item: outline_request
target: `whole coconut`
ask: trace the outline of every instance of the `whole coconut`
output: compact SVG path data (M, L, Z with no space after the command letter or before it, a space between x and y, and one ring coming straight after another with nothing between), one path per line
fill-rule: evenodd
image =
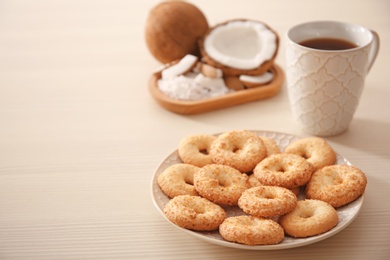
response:
M187 54L199 55L198 39L204 35L208 30L209 26L206 18L202 12L195 6L189 3L181 1L166 1L160 3L151 10L146 21L145 38L147 46L152 55L158 60L163 63L168 63L182 58Z

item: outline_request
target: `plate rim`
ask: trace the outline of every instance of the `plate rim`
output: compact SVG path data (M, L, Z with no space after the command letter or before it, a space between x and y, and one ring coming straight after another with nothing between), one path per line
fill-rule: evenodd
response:
M151 183L150 184L150 190L153 203L156 208L166 221L175 227L184 232L204 241L217 245L231 248L251 250L280 250L301 247L316 243L324 240L335 235L343 230L351 224L356 219L360 212L362 207L365 196L365 193L352 202L344 206L355 204L356 210L355 214L345 222L340 225L340 222L333 230L318 235L306 238L291 238L294 239L306 239L298 243L291 243L285 244L281 243L273 245L248 245L232 242L231 241L214 239L203 235L201 231L195 231L186 229L178 226L170 221L159 206L155 197L154 188L157 185L158 171L168 159L178 153L176 148L175 150L168 154L157 166L154 171ZM276 134L289 136L292 139L300 139L301 137L287 133L275 131L261 130L247 130L255 133L261 137L260 133L264 133L265 135ZM347 165L352 165L347 158L336 152L337 157L343 159ZM221 132L211 135L219 135ZM340 209L345 206L338 208ZM162 192L160 188L161 194Z

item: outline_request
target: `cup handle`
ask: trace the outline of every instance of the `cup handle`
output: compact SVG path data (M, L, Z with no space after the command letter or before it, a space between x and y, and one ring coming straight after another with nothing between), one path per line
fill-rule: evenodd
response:
M373 39L372 47L369 56L369 64L367 72L367 74L370 70L375 61L379 51L380 45L380 41L379 36L377 32L373 30L370 30L373 35L374 38Z

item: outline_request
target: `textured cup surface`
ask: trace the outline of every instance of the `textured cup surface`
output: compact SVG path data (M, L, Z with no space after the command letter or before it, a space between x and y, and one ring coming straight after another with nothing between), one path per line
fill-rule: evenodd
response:
M364 86L365 78L377 54L378 43L373 47L377 49L372 51L373 43L377 38L371 31L357 25L334 22L314 22L293 27L287 34L286 59L286 71L288 94L293 115L305 132L319 136L330 136L340 134L348 129L358 105ZM300 45L301 41L316 37L331 37L344 39L356 43L358 47L350 49L333 51L313 49Z

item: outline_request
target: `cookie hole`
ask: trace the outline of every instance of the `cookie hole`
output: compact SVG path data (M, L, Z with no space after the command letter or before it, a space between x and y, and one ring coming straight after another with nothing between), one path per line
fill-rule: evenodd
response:
M312 217L313 216L313 212L311 211L303 211L300 215L301 218L307 219Z
M336 171L333 171L324 176L324 183L327 185L338 185L343 183L343 177L339 175L340 174Z
M193 178L193 176L187 175L186 177L185 175L184 182L189 185L194 185Z
M206 155L208 155L209 154L207 149L202 149L198 151L201 152L199 153Z
M219 186L224 187L228 186L227 182L222 180L218 180Z
M219 186L223 187L227 187L231 185L231 180L225 176L225 178L220 176L217 180L219 185Z
M205 213L205 209L201 207L193 206L195 207L189 207L197 214L204 214Z
M264 192L255 193L254 196L258 199L275 199L275 197L271 192L263 191Z
M300 156L307 160L307 159L311 158L311 154L309 152L305 151L303 151L300 155L299 153Z
M191 180L185 180L185 183L189 185L194 185L193 181Z
M238 153L236 152L240 151L240 147L236 146L234 146L232 150L233 153Z
M222 187L225 187L225 184L221 182L220 181L218 185Z
M202 207L204 206L198 204L193 201L186 201L185 203L181 203L181 205L186 211L187 209L189 213L195 217L194 215L200 214L204 214L206 211L205 207Z

